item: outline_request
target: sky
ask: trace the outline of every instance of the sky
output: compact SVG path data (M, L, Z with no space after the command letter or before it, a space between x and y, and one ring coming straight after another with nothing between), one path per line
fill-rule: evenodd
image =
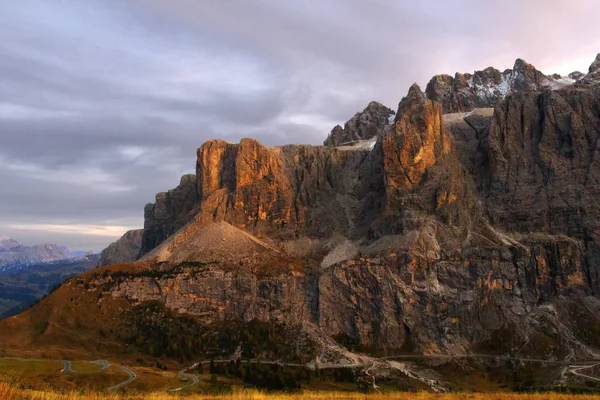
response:
M492 66L502 70L512 67L516 58L521 57L546 73L585 72L600 50L600 2L593 0L418 0L314 0L292 1L270 0L0 0L0 233L28 244L55 243L78 249L99 251L129 229L143 227L143 205L154 200L155 194L177 186L181 175L194 172L196 149L206 140L218 138L236 142L250 136L269 146L296 143L320 144L335 124L342 124L374 99L394 109L413 81L424 87L433 75L441 73L470 72Z

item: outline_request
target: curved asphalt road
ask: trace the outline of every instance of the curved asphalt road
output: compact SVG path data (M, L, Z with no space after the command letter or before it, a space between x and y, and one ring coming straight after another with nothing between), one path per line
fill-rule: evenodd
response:
M111 364L106 360L101 360L91 361L90 363L99 365L103 368L95 371L74 371L72 368L71 361L67 360L63 360L64 366L63 370L61 372L77 374L84 374L97 373L106 370ZM132 382L137 377L135 373L128 368L121 365L120 368L130 376L127 380L112 386L106 389L108 391L115 390L123 387ZM197 381L193 384L198 383ZM197 380L195 376L193 377Z
M116 385L110 387L106 389L106 391L110 391L119 389L125 386L135 380L137 376L135 373L126 367L121 365L120 368L124 371L130 376L127 380L120 383Z
M187 371L194 368L199 364L197 363L190 367L182 370L178 372L178 375L189 380L191 378L192 382L186 385L177 388L171 389L170 388L169 392L175 392L180 391L184 389L198 384L199 380L197 376L193 374L188 374Z
M92 361L89 363L100 365L102 368L98 370L94 371L76 371L72 370L72 368L71 361L67 360L63 360L64 366L63 370L60 372L79 374L95 373L100 372L107 369L110 365L110 363L106 360L100 360Z

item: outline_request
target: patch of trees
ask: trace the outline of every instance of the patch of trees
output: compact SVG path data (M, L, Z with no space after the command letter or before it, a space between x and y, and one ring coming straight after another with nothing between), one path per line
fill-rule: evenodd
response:
M209 326L201 324L193 316L179 315L164 307L161 303L155 301L143 303L133 308L129 313L127 318L132 322L133 330L128 342L134 345L141 351L155 357L170 357L185 361L223 357L233 354L237 349L241 349L242 357L247 358L261 357L271 359L279 359L285 355L289 356L294 354L294 350L286 346L285 333L285 328L276 324L253 321L246 324L238 322L226 321L213 324Z
M230 361L227 363L215 363L212 359L209 366L209 372L213 375L225 375L239 378L248 385L257 388L275 391L289 391L300 390L303 384L310 384L313 375L311 370L306 368L297 368L287 367L277 364L263 364L259 362L243 362L238 359L237 361Z

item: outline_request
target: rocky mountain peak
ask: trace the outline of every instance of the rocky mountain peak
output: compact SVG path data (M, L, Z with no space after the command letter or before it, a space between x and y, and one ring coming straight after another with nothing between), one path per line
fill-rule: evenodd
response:
M519 57L515 62L513 68L501 72L497 69L489 67L481 71L476 71L472 74L467 73L463 74L457 72L454 78L446 74L434 76L427 85L426 92L427 98L440 102L443 107L444 113L468 112L478 108L492 108L509 94L520 92L537 92L547 89L558 89L574 83L576 78L572 76L565 77L555 74L547 76Z
M100 267L109 265L133 262L139 258L142 241L143 229L129 230L119 239L111 244L101 252L98 266ZM184 184L184 178L190 176L185 174L182 178L182 184Z
M442 126L442 109L441 104L427 99L416 82L409 89L408 93L399 103L395 126L391 129L387 130L382 139L383 160L385 176L386 193L389 197L388 204L394 204L399 192L419 184L427 169L432 166L441 155L448 151L448 138Z
M530 91L537 91L543 85L544 81L549 79L533 66L522 59L518 58L515 62L511 75L510 90L511 92Z
M592 64L590 66L588 72L589 73L598 72L596 71L600 70L600 52L596 57Z
M568 74L568 78L572 79L572 80L576 81L584 77L586 75L579 71L575 71Z
M5 236L0 236L0 251L3 251L11 249L20 246L19 242L9 237Z
M413 83L410 87L406 96L400 101L400 105L399 109L403 107L400 107L404 104L421 103L425 101L426 99L425 95L417 83Z
M335 126L327 138L324 142L324 146L339 146L345 144L351 144L357 141L370 139L380 134L384 127L390 123L390 119L395 115L394 111L378 102L372 100L363 111L357 113L349 120L345 124L343 128L339 125Z
M595 59L590 66L586 75L581 78L578 82L584 84L595 84L600 83L600 54L598 54Z

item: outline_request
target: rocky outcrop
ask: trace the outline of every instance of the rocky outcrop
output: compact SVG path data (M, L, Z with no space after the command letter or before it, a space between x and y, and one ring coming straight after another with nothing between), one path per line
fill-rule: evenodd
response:
M426 171L435 164L437 160L449 151L449 140L442 124L442 112L440 104L426 99L418 85L414 84L410 89L407 96L400 102L394 129L383 136L381 141L386 192L389 201L396 196L398 190L405 191L419 185Z
M189 221L191 217L190 213L194 210L197 205L197 197L196 176L192 174L182 176L179 186L165 193L157 193L155 203L147 204L144 209L144 227L141 245L140 256L142 256L157 246Z
M467 113L456 113L443 115L444 124L452 137L454 145L456 149L456 153L460 158L461 163L475 179L481 189L486 181L486 168L488 160L488 142L489 128L494 110L491 108L480 108Z
M101 252L98 266L101 267L116 264L133 262L137 260L140 254L142 239L143 229L129 230L118 240L112 243Z
M508 230L521 232L542 231L555 234L560 233L579 238L594 236L598 229L599 208L595 199L600 193L597 158L600 133L600 119L598 115L600 88L573 89L538 93L519 93L508 98L496 108L489 132L489 191L487 195L487 207L492 223L499 224Z
M377 102L372 102L361 112L357 112L350 120L346 122L343 128L339 125L335 126L327 138L324 142L324 146L338 146L362 140L366 140L374 137L380 134L384 128L390 124L390 120L394 117L394 111Z
M600 83L600 54L598 54L596 58L589 68L588 73L584 77L580 78L580 82L586 84L595 84Z
M239 144L233 145L218 141L208 142L199 149L197 169L199 195L201 199L200 211L196 219L202 222L213 221L225 221L259 236L266 235L281 239L291 239L306 235L329 235L334 231L348 232L351 217L345 211L348 205L344 204L345 198L352 192L359 166L369 152L364 150L343 151L333 148L295 145L269 149L253 139L243 139Z
M438 75L432 78L428 84L426 90L427 98L441 103L444 113L468 112L477 108L486 108L493 107L501 100L511 93L539 91L546 89L557 89L574 83L576 78L557 75L546 76L530 64L521 59L517 59L512 70L508 69L503 72L491 67L469 74L456 73L454 77L447 75Z

